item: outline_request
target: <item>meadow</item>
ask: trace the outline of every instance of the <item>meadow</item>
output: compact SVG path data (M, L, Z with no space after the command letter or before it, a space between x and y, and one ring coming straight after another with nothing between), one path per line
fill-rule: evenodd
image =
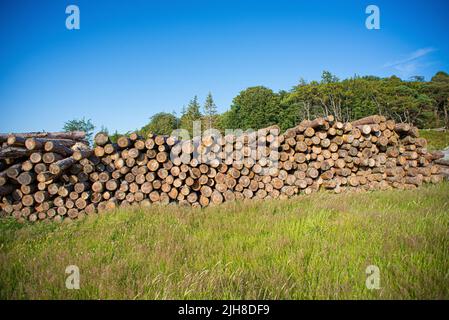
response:
M442 150L447 147L449 146L449 131L440 131L425 129L421 130L420 131L420 136L424 138L428 141L428 146L427 146L429 151Z
M449 182L417 189L337 194L322 192L306 196L302 195L283 201L278 200L234 202L203 209L194 209L176 206L122 209L88 217L84 220L66 224L49 223L21 224L9 219L0 219L0 299L449 299ZM77 265L80 271L80 290L70 290L65 287L66 274L65 270L68 265ZM378 266L380 273L380 289L368 289L365 283L367 278L366 269L369 265Z

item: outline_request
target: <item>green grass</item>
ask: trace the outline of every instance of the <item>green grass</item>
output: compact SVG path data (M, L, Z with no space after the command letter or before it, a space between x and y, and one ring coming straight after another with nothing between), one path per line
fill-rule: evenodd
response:
M175 207L120 210L69 224L42 223L31 225L21 225L9 220L0 221L0 299L9 299L260 299L449 299L449 182L408 191L399 190L380 192L336 194L322 193L279 201L236 202L201 210ZM78 265L81 275L80 290L65 289L65 268L69 265ZM365 285L366 277L365 270L369 264L380 267L380 290L368 290Z
M444 131L424 130L420 130L420 136L426 139L428 143L428 150L430 151L441 150L449 146L449 131Z

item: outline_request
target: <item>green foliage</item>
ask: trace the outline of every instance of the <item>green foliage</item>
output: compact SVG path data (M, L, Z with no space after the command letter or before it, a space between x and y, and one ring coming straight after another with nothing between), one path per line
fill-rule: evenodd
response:
M86 132L86 136L87 140L91 143L92 142L93 134L95 127L90 119L86 120L84 117L81 119L76 119L70 120L64 123L63 130L67 132L74 131L82 131Z
M187 130L192 137L193 135L193 122L196 121L201 121L202 115L200 111L200 105L198 101L198 97L194 95L194 97L189 103L187 107L187 109L183 109L183 111L182 115L180 119L180 128L183 129Z
M141 132L145 134L151 131L156 133L167 134L179 127L187 130L192 137L194 121L201 121L203 130L213 127L223 132L227 129L258 129L275 124L279 125L282 130L293 127L305 119L312 119L320 116L333 115L340 121L350 121L374 114L384 115L397 121L411 123L421 128L449 127L449 75L441 71L435 74L430 81L424 81L422 76L411 77L409 81L404 81L394 75L387 78L382 78L375 76L360 76L356 75L352 78L341 80L329 71L323 71L320 81L306 82L303 78L289 91L282 90L276 93L270 89L262 86L251 87L242 91L234 98L230 109L219 115L211 93L207 95L203 108L204 116L200 111L200 105L196 96L190 101L187 107L183 107L181 117L178 121L177 116L166 113L160 113L153 116L149 124L142 128Z
M429 151L442 150L448 147L449 147L449 131L439 130L420 130L420 136L426 139L428 144L427 147Z
M255 87L251 87L240 92L239 95L234 98L231 108L221 120L221 126L227 129L235 129L237 128L245 130L250 128L255 130L275 124L279 122L279 107L280 99L279 95L275 94L272 90L262 86Z
M449 129L449 74L440 71L433 76L431 81L424 84L424 92L434 100L434 106L433 111L437 119L436 126L443 126L447 129Z
M150 133L162 135L169 135L177 128L178 120L173 114L161 112L154 115L150 118L150 122L146 125L140 130L140 134L145 137Z
M217 106L216 106L211 93L209 92L206 98L206 99L205 103L203 107L204 111L205 124L207 129L213 128L214 126L214 122L216 121L217 111Z
M223 133L227 128L231 128L229 127L230 119L230 110L228 110L221 114L217 115L216 122L215 120L215 125L216 129L217 129Z
M264 87L252 87L241 92L234 100L230 110L220 115L217 124L221 129L228 128L256 129L274 124L278 124L283 130L294 126L304 119L310 119L331 114L341 121L350 121L373 114L381 114L400 122L409 122L421 128L427 128L444 125L449 126L448 110L449 94L449 75L443 72L437 73L430 82L424 82L421 76L412 77L412 81L404 81L397 77L381 78L373 76L356 77L340 80L329 71L324 71L320 82L313 81L308 84L303 78L290 92L282 91L275 93Z
M338 119L345 121L350 121L373 114L381 114L401 122L409 122L422 128L426 128L444 125L448 127L449 76L443 72L437 73L430 82L424 82L422 77L417 76L412 79L415 81L402 81L399 77L382 78L371 76L355 77L341 81L329 72L325 71L322 76L322 82L312 82L308 84L303 80L288 93L281 101L277 109L281 115L279 125L284 129L294 126L301 120L332 114Z
M321 83L325 84L329 84L339 82L339 78L331 73L332 72L326 71L324 71L322 72Z
M393 190L361 193L331 194L323 192L301 196L286 200L238 201L203 209L196 209L179 207L174 210L164 206L122 209L100 215L89 216L84 220L69 224L41 223L19 225L0 218L0 299L449 299L449 287L447 283L449 259L449 209L448 204L449 182L410 190ZM80 290L67 290L64 285L67 275L63 272L68 265L79 266L81 277ZM366 269L370 264L380 268L381 286L379 290L366 289Z
M449 81L449 74L445 72L441 71L439 71L432 77L431 81L434 82L445 82Z

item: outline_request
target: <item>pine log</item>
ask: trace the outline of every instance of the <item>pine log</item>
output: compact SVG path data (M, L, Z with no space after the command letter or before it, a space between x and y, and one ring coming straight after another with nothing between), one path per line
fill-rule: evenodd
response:
M98 132L100 133L97 133L94 139L96 145L101 147L102 146L106 145L109 141L109 138L107 134L103 132Z
M86 138L86 133L81 131L74 131L70 132L40 132L18 133L14 133L13 135L20 138L38 138L61 139L82 140ZM5 133L0 133L0 141L6 141L8 137L11 134Z
M69 158L62 159L58 161L51 164L50 163L49 170L53 175L57 176L61 174L62 174L62 172L68 169L77 162L76 161L73 157L67 157Z
M44 150L47 152L54 152L62 155L65 157L71 156L72 155L74 151L70 148L73 144L69 146L65 144L58 141L50 141L52 140L45 142L44 146Z
M0 186L0 196L2 197L7 195L11 193L15 190L15 186L11 184L6 184L8 185L4 185Z
M10 158L11 159L15 159L29 156L29 155L33 152L24 148L16 147L8 147L0 149L0 159L6 159Z
M354 126L367 125L373 124L377 124L380 123L382 119L381 118L379 115L373 115L371 116L370 116L356 120L351 123L353 127Z

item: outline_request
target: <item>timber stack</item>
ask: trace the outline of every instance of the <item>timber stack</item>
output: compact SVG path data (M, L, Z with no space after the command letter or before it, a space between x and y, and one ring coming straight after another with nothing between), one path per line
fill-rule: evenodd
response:
M196 207L203 207L233 200L287 198L301 193L308 194L324 189L340 192L397 188L410 189L425 183L436 183L443 180L435 161L443 156L439 153L429 153L426 148L427 140L420 138L417 128L405 123L397 123L382 116L375 115L349 123L343 123L330 116L304 121L283 133L275 126L252 132L230 134L223 136L216 134L205 134L190 140L182 140L172 136L152 135L143 138L136 133L121 137L113 143L105 133L96 134L94 149L87 148L84 132L51 133L0 134L0 208L2 216L12 216L21 221L51 220L68 222L98 212L126 206L176 203Z
M72 132L37 132L10 134L0 134L0 208L3 215L12 215L21 221L25 219L32 221L54 218L58 215L54 204L55 196L61 194L65 197L69 195L66 191L72 188L74 181L69 174L75 169L78 161L92 153L85 138L85 132L76 131Z

